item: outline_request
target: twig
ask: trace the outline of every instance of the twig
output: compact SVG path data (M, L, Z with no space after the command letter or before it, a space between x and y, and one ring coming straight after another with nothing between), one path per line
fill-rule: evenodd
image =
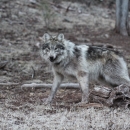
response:
M65 15L67 14L71 5L70 3L69 6L66 8Z
M47 3L52 5L58 8L60 8L64 9L68 11L75 11L75 9L68 8L70 7L70 5L67 7L65 7L59 4L56 4L52 2L47 1Z
M51 88L52 86L52 84L48 84L44 83L42 84L33 83L29 84L24 84L20 87L23 88L30 88L28 87L32 88L30 87L38 88L42 88L40 87L47 88ZM62 84L61 83L60 88L67 88L71 89L71 88L75 89L79 88L79 84L75 83L64 83L66 84Z
M32 76L33 79L35 76L35 71L32 65L31 67L33 71Z

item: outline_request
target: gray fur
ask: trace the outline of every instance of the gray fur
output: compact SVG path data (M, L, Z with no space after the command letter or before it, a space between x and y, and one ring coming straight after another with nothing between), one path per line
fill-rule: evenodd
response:
M101 81L102 80L107 83L113 85L118 85L123 84L130 85L130 81L127 67L126 63L123 58L118 52L104 48L92 46L82 45L76 45L73 43L69 41L64 39L64 35L62 34L57 35L59 36L51 36L48 34L44 34L43 39L43 43L41 49L41 54L42 58L46 60L47 62L51 63L53 71L54 77L54 79L52 89L50 95L47 100L47 103L51 102L57 90L65 76L68 77L75 77L80 85L83 93L82 96L82 102L88 103L89 87L89 83L91 80L95 80L95 81L99 80Z

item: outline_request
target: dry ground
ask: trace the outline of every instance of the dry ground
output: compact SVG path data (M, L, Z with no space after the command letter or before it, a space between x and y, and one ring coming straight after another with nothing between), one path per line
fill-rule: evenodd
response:
M67 0L59 3L55 1L54 2L50 0L48 3L44 0L14 0L10 1L6 0L1 0L0 3L0 58L1 64L4 60L9 62L4 66L0 66L0 82L4 83L11 82L21 83L16 86L0 86L0 130L56 130L54 129L63 130L130 130L130 110L121 108L109 108L104 106L100 107L78 107L74 106L81 98L81 91L72 89L73 90L59 90L52 106L46 106L42 104L41 99L46 98L48 95L50 90L44 89L45 88L35 90L31 89L27 89L21 90L20 85L25 83L44 83L42 82L51 83L53 78L50 67L40 59L38 46L39 42L38 38L44 34L42 33L48 32L52 34L64 33L66 38L69 39L77 44L100 45L109 44L122 51L128 63L128 67L130 68L130 54L129 50L130 44L130 37L122 37L114 32L115 19L115 5L109 0L98 1L96 2L92 0L91 3L89 0L84 3L71 2ZM68 82L67 78L64 82Z

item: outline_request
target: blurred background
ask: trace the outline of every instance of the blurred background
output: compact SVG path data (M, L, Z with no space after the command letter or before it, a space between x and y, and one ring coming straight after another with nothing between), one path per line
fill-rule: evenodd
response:
M0 56L0 82L5 82L10 81L17 82L21 82L29 80L40 80L43 82L47 81L48 82L52 82L52 77L50 72L50 68L42 61L39 55L39 50L38 46L40 41L39 42L39 37L43 36L44 33L47 32L53 35L57 35L59 33L63 33L66 39L68 39L77 44L99 45L101 44L122 45L122 39L127 45L128 38L123 39L114 32L115 24L115 0L10 0L12 1L6 0L1 0L0 3ZM120 48L120 46L117 47Z

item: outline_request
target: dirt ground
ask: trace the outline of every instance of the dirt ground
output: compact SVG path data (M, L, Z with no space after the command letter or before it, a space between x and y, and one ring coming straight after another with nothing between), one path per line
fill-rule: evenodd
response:
M66 38L77 44L98 45L110 45L122 52L128 64L129 72L130 70L130 54L129 50L130 46L130 37L123 37L115 33L114 29L115 23L115 3L111 0L94 1L86 0L86 2L80 1L80 2L72 0L70 1L66 0L62 1L56 0L51 1L39 0L10 0L12 1L5 0L1 0L0 3L0 70L0 83L8 83L10 82L19 83L19 85L12 85L8 86L2 85L0 87L0 130L56 130L97 130L130 130L129 118L130 114L130 110L122 108L109 108L104 106L100 107L76 107L75 104L81 101L81 91L77 89L62 89L58 90L57 94L52 106L44 106L41 99L46 98L51 90L43 88L31 89L21 89L21 85L25 83L52 83L53 76L50 67L40 58L38 44L39 46L39 37L43 35L46 32L55 35L59 33L64 33L65 37ZM65 78L65 82L72 82Z

